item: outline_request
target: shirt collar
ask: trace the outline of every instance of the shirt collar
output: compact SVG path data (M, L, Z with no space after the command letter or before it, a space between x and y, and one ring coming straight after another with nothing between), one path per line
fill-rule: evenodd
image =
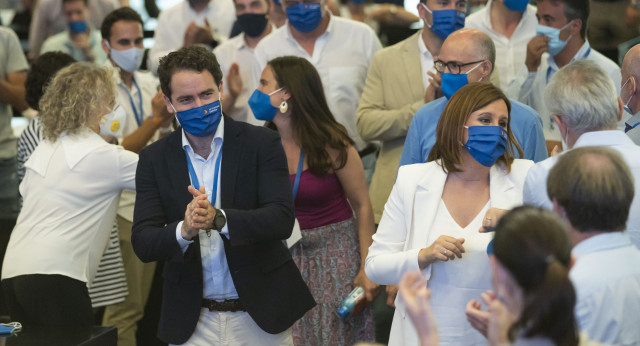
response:
M223 115L214 134L213 140L211 142L211 153L215 153L215 147L222 144L224 135L224 122L225 120ZM193 150L185 134L185 130L181 128L182 132L182 146L185 151L189 151L193 153Z
M585 39L585 42L574 56L570 62L570 63L575 61L577 60L584 59L588 57L591 51L591 48L589 44L588 40ZM553 56L549 54L548 58L548 62L549 68L550 68L554 71L558 71L559 69L555 61L554 56Z
M580 257L591 253L610 250L628 246L633 246L626 232L617 231L613 232L602 233L591 237L580 242L572 250L572 254L576 256L579 260Z
M633 141L623 132L618 130L607 130L605 131L597 131L587 132L581 135L575 143L574 147L593 146L613 146L630 145L634 145Z
M420 32L418 39L418 46L421 56L425 58L434 60L434 58L427 48L422 37L421 33Z

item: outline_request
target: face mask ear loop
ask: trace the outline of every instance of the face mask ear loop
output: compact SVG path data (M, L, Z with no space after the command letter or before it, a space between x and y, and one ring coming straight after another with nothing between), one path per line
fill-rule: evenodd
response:
M177 112L172 103L171 101L170 103L172 110L173 108L174 114L175 115L177 115Z
M420 2L420 6L421 4L425 10L431 14L432 14L432 21L433 19L433 13L425 4L425 3ZM426 18L424 18L425 26L426 24L428 28L431 29L432 25L427 22Z

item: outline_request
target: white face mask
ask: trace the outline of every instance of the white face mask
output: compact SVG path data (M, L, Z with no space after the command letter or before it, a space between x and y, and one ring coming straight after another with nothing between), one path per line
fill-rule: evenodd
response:
M105 40L106 45L110 50L110 56L113 61L122 69L130 73L136 70L141 66L142 60L144 56L144 49L133 47L128 49L122 50L118 50L111 48L107 40Z
M122 134L122 127L125 120L126 116L125 110L118 104L113 111L101 117L99 125L100 125L100 136L111 136L120 137Z

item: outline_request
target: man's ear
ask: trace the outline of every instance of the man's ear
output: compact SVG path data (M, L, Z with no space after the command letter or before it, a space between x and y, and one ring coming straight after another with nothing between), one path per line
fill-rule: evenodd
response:
M553 198L552 199L553 207L553 211L560 216L563 220L567 220L566 213L564 209L559 203L555 197Z
M103 39L101 42L101 46L104 52L108 55L110 55L110 48L109 48L107 39Z
M163 97L167 110L170 114L175 114L174 108L173 107L171 103L171 100L165 95L163 95Z

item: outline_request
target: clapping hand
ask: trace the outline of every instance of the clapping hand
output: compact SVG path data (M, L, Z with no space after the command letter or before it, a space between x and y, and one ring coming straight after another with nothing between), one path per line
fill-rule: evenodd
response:
M424 346L439 345L439 338L436 323L429 304L430 292L426 287L427 281L419 272L408 272L403 276L398 285L400 298L404 305L407 313L415 327L420 339L421 345Z

